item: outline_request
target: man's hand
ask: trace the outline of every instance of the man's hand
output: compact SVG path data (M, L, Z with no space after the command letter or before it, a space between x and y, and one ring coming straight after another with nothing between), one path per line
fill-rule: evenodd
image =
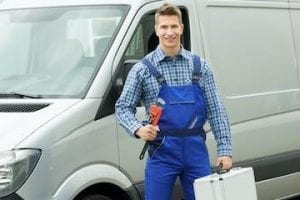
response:
M155 139L157 135L157 131L159 131L159 130L158 126L154 126L150 124L144 126L140 128L139 128L135 134L139 137L145 141L153 141Z
M231 157L227 156L220 156L222 157L218 157L216 165L219 166L220 163L222 163L222 169L226 169L227 170L231 169L232 165L232 161Z

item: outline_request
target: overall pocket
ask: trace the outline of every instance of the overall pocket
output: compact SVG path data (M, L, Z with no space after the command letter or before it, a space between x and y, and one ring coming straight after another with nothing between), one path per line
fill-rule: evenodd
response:
M189 86L176 86L167 88L166 97L166 103L164 107L163 114L161 119L162 125L160 128L165 129L171 128L180 129L186 128L188 123L190 120L190 118L194 116L195 110L195 99L193 91Z
M153 158L154 155L155 157L155 155L159 150L162 146L164 142L165 138L166 137L160 136L158 135L156 139L155 140L150 142L149 144L148 151L149 158Z

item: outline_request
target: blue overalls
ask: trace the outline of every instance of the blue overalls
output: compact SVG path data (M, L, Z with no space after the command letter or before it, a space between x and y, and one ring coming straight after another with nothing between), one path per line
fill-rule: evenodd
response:
M163 113L160 119L159 124L160 131L154 141L150 142L148 149L149 156L147 162L145 172L145 200L167 200L171 199L172 190L176 179L179 176L183 189L185 200L195 200L193 186L193 181L197 178L211 174L209 158L205 142L206 137L203 127L207 117L205 101L203 91L199 85L201 64L199 56L194 56L193 64L193 68L192 84L180 86L168 86L165 79L149 61L145 57L142 61L148 68L150 72L157 80L160 86L158 97L164 100Z

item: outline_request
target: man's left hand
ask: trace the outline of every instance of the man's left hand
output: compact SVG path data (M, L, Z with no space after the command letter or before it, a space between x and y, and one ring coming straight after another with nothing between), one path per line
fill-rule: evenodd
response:
M229 156L222 156L217 158L217 162L216 164L218 167L221 162L222 164L222 169L227 169L225 170L231 169L232 165L232 158Z

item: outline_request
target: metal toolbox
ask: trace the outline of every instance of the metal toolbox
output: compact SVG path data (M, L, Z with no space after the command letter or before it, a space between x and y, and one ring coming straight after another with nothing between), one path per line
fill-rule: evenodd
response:
M194 183L195 199L198 200L257 200L256 188L253 169L249 167L250 168L233 168L228 172L221 174L215 173L195 180Z

